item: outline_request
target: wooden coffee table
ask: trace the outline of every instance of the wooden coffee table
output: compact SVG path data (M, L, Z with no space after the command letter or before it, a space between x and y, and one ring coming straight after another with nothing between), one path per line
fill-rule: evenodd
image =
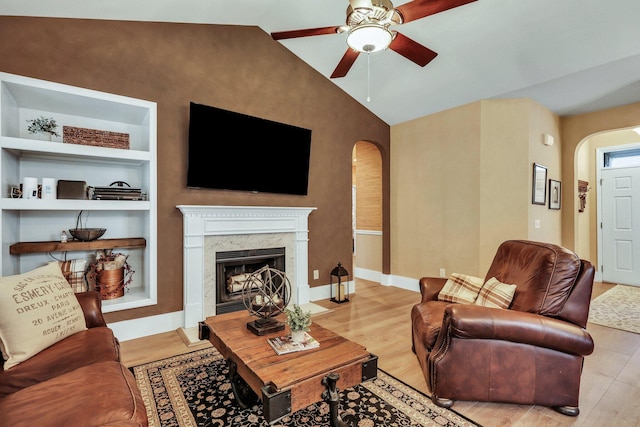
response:
M319 348L301 351L278 356L267 342L267 338L284 335L287 330L259 336L247 329L247 324L257 318L248 315L245 311L209 316L200 325L200 339L208 339L226 359L231 371L230 375L238 403L242 406L248 406L256 396L262 401L265 417L270 423L284 416L297 411L313 403L323 400L329 402L337 420L332 420L332 425L338 425L337 412L338 402L337 389L345 389L377 376L377 357L367 352L364 347L320 326L314 322L311 326L310 334L320 343ZM285 321L282 314L277 320Z

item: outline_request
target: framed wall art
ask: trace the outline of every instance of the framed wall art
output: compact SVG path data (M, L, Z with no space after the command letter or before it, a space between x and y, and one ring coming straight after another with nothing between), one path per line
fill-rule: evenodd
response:
M542 205L546 204L547 172L547 168L534 162L533 167L532 192L532 204Z
M549 179L549 206L548 204L549 209L559 210L561 206L561 182L553 179Z

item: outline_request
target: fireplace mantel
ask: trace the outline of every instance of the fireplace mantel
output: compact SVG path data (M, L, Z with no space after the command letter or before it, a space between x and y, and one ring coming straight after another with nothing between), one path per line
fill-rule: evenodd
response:
M308 215L317 208L301 207L223 206L181 205L177 206L183 215L184 246L183 251L184 304L185 328L194 327L205 318L204 305L205 236L229 236L253 234L284 233L294 233L294 277L291 284L295 287L293 294L296 304L305 304L309 302L308 265Z

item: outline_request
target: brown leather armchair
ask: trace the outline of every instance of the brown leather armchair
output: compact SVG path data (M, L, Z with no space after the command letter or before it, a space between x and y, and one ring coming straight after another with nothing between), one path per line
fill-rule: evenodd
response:
M422 301L414 306L411 313L413 346L435 403L443 407L450 407L457 400L531 404L551 407L564 415L578 416L580 380L584 357L593 352L594 343L586 328L595 270L589 261L582 260L574 253L557 245L521 240L511 240L501 244L484 281L495 276L500 282L518 285L509 309L494 308L438 301L438 294L448 279L423 277L420 281Z

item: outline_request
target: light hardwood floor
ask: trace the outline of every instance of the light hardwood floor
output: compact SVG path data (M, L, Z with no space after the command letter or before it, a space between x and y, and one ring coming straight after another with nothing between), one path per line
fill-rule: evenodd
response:
M453 409L484 426L640 426L640 335L590 324L586 327L595 340L595 351L585 361L581 384L579 417L566 417L548 408L533 406L459 401L454 404ZM410 313L411 307L420 300L420 293L356 279L357 293L351 296L349 303L337 304L327 300L314 302L330 310L313 316L313 321L367 347L369 351L379 357L377 366L424 393L429 392L415 355L411 350L411 334ZM175 331L138 339L122 342L122 359L125 365L131 366L207 347L208 343L187 347ZM595 283L593 294L594 298L613 285Z

